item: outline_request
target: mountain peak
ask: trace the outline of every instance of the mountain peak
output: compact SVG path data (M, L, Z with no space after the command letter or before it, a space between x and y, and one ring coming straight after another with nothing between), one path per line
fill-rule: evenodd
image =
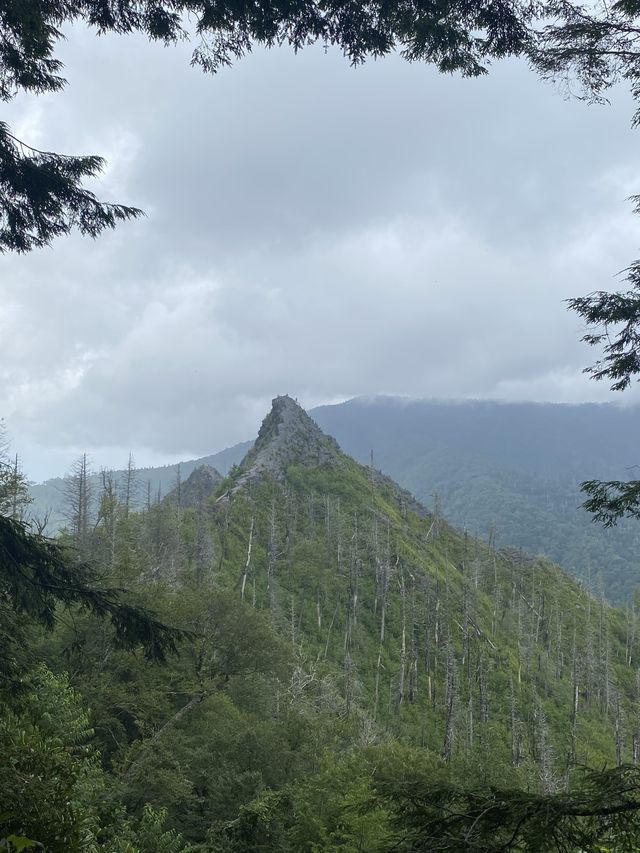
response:
M298 403L287 394L273 399L271 410L263 421L255 443L240 465L246 481L266 473L277 479L283 479L286 467L291 464L316 465L332 465L337 462L340 449L335 439L326 435Z

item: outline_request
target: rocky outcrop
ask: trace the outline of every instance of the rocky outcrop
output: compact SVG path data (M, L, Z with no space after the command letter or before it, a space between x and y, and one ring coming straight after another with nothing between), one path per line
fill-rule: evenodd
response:
M288 395L273 398L271 410L262 423L256 441L241 463L232 488L221 499L222 501L248 483L254 482L266 475L281 482L285 479L287 466L296 464L312 466L333 466L339 463L341 453L338 443L331 437L324 434L320 428L296 401Z
M243 459L233 479L233 486L217 500L223 503L229 500L238 490L266 476L281 482L285 481L288 465L302 465L310 467L324 466L329 467L337 466L344 457L336 440L326 434L295 400L287 395L274 398L272 407L262 424L255 443ZM378 488L384 488L391 494L401 511L409 510L423 516L429 516L428 511L407 491L379 471L369 469L368 474Z
M216 490L223 479L222 475L214 468L208 465L202 465L194 469L185 481L171 490L165 498L183 508L194 508L202 505Z

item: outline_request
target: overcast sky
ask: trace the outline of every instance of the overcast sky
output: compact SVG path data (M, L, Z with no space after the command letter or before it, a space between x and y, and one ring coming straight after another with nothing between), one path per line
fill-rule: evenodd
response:
M476 81L439 76L428 67L390 58L353 69L337 53L316 48L295 56L287 50L259 51L212 78L190 68L188 46L166 49L132 38L99 38L74 28L61 52L70 86L60 95L16 99L2 115L22 138L34 146L72 153L101 153L110 164L96 190L102 198L140 205L148 215L94 241L73 236L27 256L0 256L0 406L28 475L37 480L64 472L84 448L96 464L122 467L131 448L139 465L203 455L254 435L273 395L289 392L307 406L380 393L453 398L482 397L511 400L583 401L612 398L605 386L589 382L579 371L596 356L578 341L583 329L562 300L618 284L614 275L638 255L638 222L626 198L640 191L638 132L630 130L631 101L621 92L608 108L567 100L518 62L497 64L488 77Z

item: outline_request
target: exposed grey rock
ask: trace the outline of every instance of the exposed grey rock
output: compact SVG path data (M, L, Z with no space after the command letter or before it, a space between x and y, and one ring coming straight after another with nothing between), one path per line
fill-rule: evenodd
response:
M224 501L228 496L247 484L255 481L266 475L278 481L285 480L287 466L296 464L312 466L333 466L339 464L341 453L338 443L331 437L324 434L320 428L295 400L287 395L273 398L271 410L263 421L255 443L245 456L239 467L240 471L230 492L220 498Z
M217 500L223 503L244 486L267 476L279 481L285 481L287 466L297 464L312 467L321 466L336 467L344 457L336 440L325 434L312 418L307 414L297 402L287 394L273 399L271 410L262 423L257 439L242 461L232 487ZM412 495L379 471L368 469L376 487L387 489L402 511L412 511L424 517L431 515Z
M285 465L293 464L333 465L339 460L340 448L335 439L326 435L297 402L287 395L275 397L272 403L272 409L263 422L254 445L241 463L241 468L247 471L258 468L265 471L277 476Z
M223 477L216 469L208 465L201 465L193 470L189 477L179 487L175 486L164 499L180 505L184 508L193 508L199 506L215 492Z

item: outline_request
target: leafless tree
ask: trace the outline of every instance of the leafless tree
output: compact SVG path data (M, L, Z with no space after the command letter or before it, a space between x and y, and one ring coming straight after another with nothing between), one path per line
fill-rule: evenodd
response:
M65 513L74 544L81 550L88 548L91 525L92 501L93 496L90 481L91 472L89 466L87 454L83 453L73 464L70 472L65 478L64 492L66 507Z

